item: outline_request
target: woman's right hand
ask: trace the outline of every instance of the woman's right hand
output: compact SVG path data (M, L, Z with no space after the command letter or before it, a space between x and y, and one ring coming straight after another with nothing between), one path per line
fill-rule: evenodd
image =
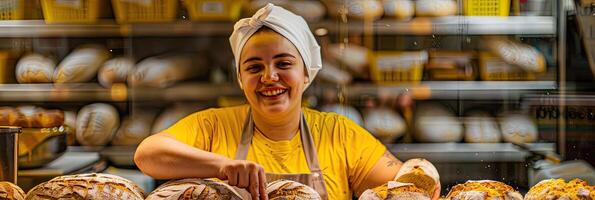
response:
M229 185L247 189L251 194L253 200L267 200L268 198L266 191L266 178L264 170L261 166L256 163L250 161L242 160L230 160L223 162L219 170L219 174L218 178L222 180L228 180Z

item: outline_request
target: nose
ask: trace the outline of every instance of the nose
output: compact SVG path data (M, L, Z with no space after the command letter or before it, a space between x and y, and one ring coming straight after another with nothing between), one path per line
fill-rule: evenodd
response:
M279 76L277 71L274 67L268 66L264 68L266 69L262 71L264 72L263 73L261 77L261 82L265 83L270 82L275 82L279 80Z

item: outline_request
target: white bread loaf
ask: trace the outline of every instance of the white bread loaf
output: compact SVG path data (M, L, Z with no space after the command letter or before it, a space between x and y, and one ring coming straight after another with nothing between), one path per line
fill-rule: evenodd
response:
M298 200L321 200L320 195L312 188L308 186L295 181L287 180L277 180L267 184L266 191L270 200L283 200L287 199Z
M326 9L325 7L320 1L316 0L303 0L301 1L290 1L286 8L297 15L302 16L306 21L311 22L315 22L320 20L324 17L326 13Z
M16 78L19 83L51 83L54 72L56 66L56 62L52 58L39 54L35 53L31 53L21 58L18 62L15 70Z
M406 129L406 125L404 119L396 112L389 108L384 108L373 108L366 111L364 117L364 127L380 140L384 142L390 142L396 138L401 137L405 133Z
M526 115L518 113L504 113L500 118L500 126L503 140L507 142L525 143L529 143L537 141L538 132L537 127L534 121Z
M7 200L24 200L25 198L25 194L23 190L21 188L14 184L10 182L0 181L0 199Z
M103 103L95 103L83 107L78 113L76 124L76 139L80 144L88 146L103 146L110 142L114 135L119 125L120 120L118 112L113 106Z
M356 74L361 74L366 72L366 67L369 63L369 49L365 47L352 44L347 45L341 44L331 44L328 48L329 57L338 61L346 65L350 70Z
M487 42L488 46L492 52L504 60L506 63L518 66L519 67L528 72L544 72L546 67L546 63L545 58L542 53L535 48L531 46L518 41L511 40L506 38L496 37L488 37Z
M414 16L415 12L415 3L411 0L382 0L382 2L384 9L384 15L387 16L392 17L399 20L406 20L410 19Z
M111 142L112 145L127 146L132 146L140 144L141 141L147 137L152 134L151 129L152 124L155 119L155 113L148 111L140 111L126 117L119 128Z
M595 186L589 186L588 183L580 179L576 179L566 182L562 179L549 179L541 181L532 187L525 196L524 200L559 200L582 199L595 199Z
M500 130L496 121L490 114L482 111L474 111L467 114L465 118L465 134L464 138L466 142L471 143L498 143L501 139L501 135Z
M321 70L319 71L318 76L319 77L323 80L336 84L341 85L345 85L349 84L352 80L353 79L352 75L336 66L334 63L328 62L325 61Z
M459 142L463 137L463 128L461 123L457 117L453 113L443 106L435 104L426 104L418 106L415 113L414 125L416 129L414 135L416 139L421 142Z
M91 80L97 76L97 73L102 64L108 59L110 55L108 51L105 47L98 45L85 45L76 49L63 59L58 66L54 73L53 80L56 83L80 83L87 82Z
M135 63L133 59L129 57L117 57L106 61L103 65L99 70L98 76L98 80L101 85L105 87L111 87L113 83L126 83L127 77L133 70Z
M359 200L421 200L430 200L430 197L424 190L417 187L413 184L409 183L402 183L394 181L389 181L389 182L375 188L366 190L360 195Z
M326 112L333 112L344 116L355 122L357 124L361 126L365 125L364 124L363 120L360 113L359 113L357 109L348 105L340 104L328 104L321 107L321 111Z
M163 88L168 87L176 83L196 76L200 71L194 66L192 61L189 57L183 56L159 56L157 57L153 57L147 58L138 63L133 73L129 75L128 82L132 87L141 86L156 87Z
M457 185L452 187L449 193L447 194L446 199L455 200L521 200L524 198L520 193L510 186L504 183L496 181L488 180L482 180L478 181L467 181L466 183Z
M152 127L152 133L159 133L173 125L180 120L189 115L202 109L204 106L194 105L189 105L177 104L168 108L161 113L156 119Z
M66 199L80 200L93 199L127 200L143 200L145 194L143 190L133 182L118 176L107 174L101 174L91 173L89 174L82 174L61 176L54 178L49 181L40 184L36 186L28 192L26 199L29 200Z
M188 178L190 179L173 180L161 185L147 196L146 200L206 200L215 199L238 200L252 199L250 195L246 190L232 187L224 183L207 179Z
M424 159L420 158L415 158L407 161L402 165L397 174L394 181L405 183L412 183L417 187L424 190L429 196L433 195L437 185L440 183L440 179L439 174L437 170L432 163Z
M436 17L456 15L458 6L456 1L450 0L417 0L415 7L415 15L422 17Z

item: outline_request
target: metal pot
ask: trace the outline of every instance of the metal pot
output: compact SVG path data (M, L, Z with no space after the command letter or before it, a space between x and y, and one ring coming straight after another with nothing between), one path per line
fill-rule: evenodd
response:
M21 131L21 127L4 126L0 126L0 181L6 181L11 182L16 184L17 172L16 154L18 137L17 136Z
M61 156L67 150L67 135L73 130L67 126L59 126L61 127L45 128L23 128L22 132L19 136L18 159L18 165L19 169L25 169L41 167L50 162L51 162Z

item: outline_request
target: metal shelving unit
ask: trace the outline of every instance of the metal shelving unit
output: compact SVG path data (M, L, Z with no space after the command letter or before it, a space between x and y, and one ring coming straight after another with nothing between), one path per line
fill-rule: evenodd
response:
M510 143L417 143L413 144L398 144L388 145L389 150L395 154L399 159L404 160L421 157L425 158L433 162L524 162L526 157L531 154L525 151L524 151ZM528 145L531 150L543 153L551 153L555 152L555 143L533 143Z

